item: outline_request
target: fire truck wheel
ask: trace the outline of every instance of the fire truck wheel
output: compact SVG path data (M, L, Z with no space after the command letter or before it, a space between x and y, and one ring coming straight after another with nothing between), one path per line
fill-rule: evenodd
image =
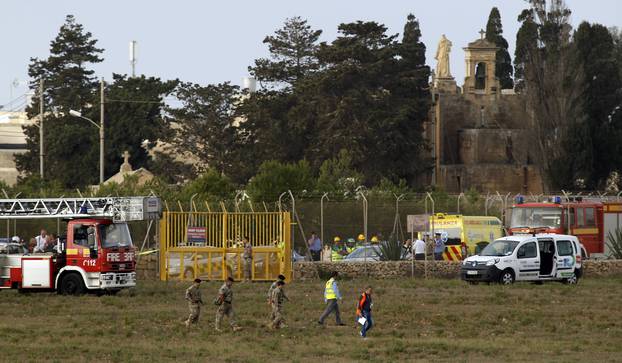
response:
M83 284L82 279L79 274L73 273L69 273L62 278L60 285L59 292L64 295L78 295L83 294L85 289Z

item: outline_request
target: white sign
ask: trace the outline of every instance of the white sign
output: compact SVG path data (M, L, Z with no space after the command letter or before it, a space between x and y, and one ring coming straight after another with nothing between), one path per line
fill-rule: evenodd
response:
M407 229L408 233L421 232L425 232L429 231L430 215L426 214L421 214L419 215L407 215Z

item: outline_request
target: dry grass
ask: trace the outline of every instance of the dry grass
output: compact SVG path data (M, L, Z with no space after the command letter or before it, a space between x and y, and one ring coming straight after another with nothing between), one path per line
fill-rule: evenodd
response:
M316 321L323 308L321 281L294 282L286 288L292 302L285 306L289 327L275 333L264 328L269 310L265 303L266 283L236 284L234 304L239 322L244 328L243 332L218 334L213 330L214 306L210 304L220 283L203 283L202 290L206 304L198 326L187 330L181 323L188 313L183 294L186 284L144 281L133 291L124 291L117 296L65 297L50 293L19 294L15 291L0 291L0 337L1 341L0 360L16 362L33 361L101 361L124 362L130 361L319 362L371 361L376 362L439 360L450 361L615 361L620 359L622 350L622 279L584 279L575 287L553 283L542 285L519 284L509 287L494 285L469 286L456 280L394 280L372 281L361 279L340 282L345 298L341 306L346 327L336 327L332 318L325 327L318 326ZM367 341L362 341L354 327L354 305L359 289L368 283L375 287L375 328L371 330Z

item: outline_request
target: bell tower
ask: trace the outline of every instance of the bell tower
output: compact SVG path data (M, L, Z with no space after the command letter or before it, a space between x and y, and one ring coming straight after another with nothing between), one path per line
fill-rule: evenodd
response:
M473 42L469 43L467 47L463 48L465 52L466 74L463 90L464 94L496 95L501 93L501 89L499 81L495 75L496 53L498 49L495 44L490 42L485 39L485 33L482 29L480 32L480 38Z

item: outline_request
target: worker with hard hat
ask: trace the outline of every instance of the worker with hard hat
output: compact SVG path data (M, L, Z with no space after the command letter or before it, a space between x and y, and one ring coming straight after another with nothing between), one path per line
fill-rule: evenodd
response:
M348 238L346 242L346 251L348 254L348 255L352 253L353 251L357 249L357 247L356 242L354 238Z
M359 234L357 238L357 246L363 246L365 244L366 240L366 239L365 235L361 234Z
M333 241L333 245L331 249L331 259L333 262L342 260L345 255L347 255L347 253L345 249L345 246L343 245L339 236L335 236Z

